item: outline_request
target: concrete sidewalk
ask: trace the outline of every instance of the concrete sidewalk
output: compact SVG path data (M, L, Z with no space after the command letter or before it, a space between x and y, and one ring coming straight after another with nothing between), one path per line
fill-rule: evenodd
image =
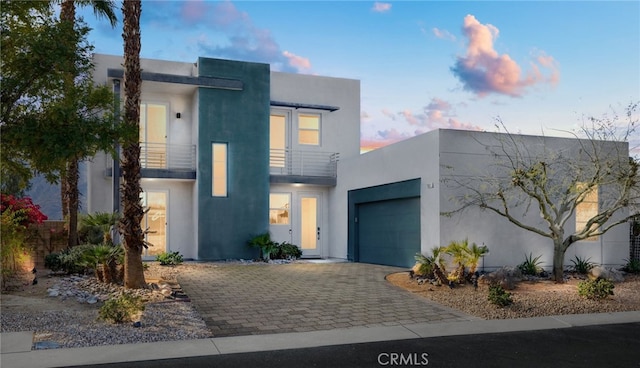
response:
M624 323L640 323L640 311L627 312L556 316L506 320L481 320L458 322L401 324L393 326L360 327L293 333L224 337L206 339L139 344L115 345L83 348L40 350L31 351L30 333L1 333L1 347L0 363L3 368L32 368L69 366L138 361L253 352L349 344L410 339L426 337L448 336L567 328L572 327Z

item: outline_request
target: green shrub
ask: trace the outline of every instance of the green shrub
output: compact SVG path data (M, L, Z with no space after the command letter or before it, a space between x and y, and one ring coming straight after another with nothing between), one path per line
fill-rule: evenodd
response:
M300 248L296 245L287 242L283 242L275 245L275 249L270 255L270 259L297 259L302 256L302 252Z
M513 301L511 297L511 293L505 291L503 287L499 285L490 285L489 288L488 300L493 304L503 307L507 306L513 303Z
M278 244L271 240L269 231L268 232L255 236L248 241L248 245L252 247L256 247L260 249L261 253L261 257L264 261L268 261L271 257L271 253L276 251Z
M99 319L114 323L131 322L134 316L145 310L145 307L142 298L137 296L133 296L128 294L122 294L121 296L107 300L103 306L99 309Z
M622 269L623 271L634 274L639 274L640 272L640 260L634 259L630 259L628 260L624 260L628 262L625 265Z
M604 279L599 278L595 280L589 280L583 281L578 283L578 294L588 299L599 300L607 298L610 295L614 295L613 290L615 286L611 281Z
M576 255L575 258L570 261L575 265L572 267L575 272L582 274L586 274L595 266L594 263L590 262L590 258L584 259L583 259Z
M44 265L45 267L53 272L63 271L63 266L61 258L59 253L51 253L47 255L46 254L44 261Z
M174 251L176 252L164 252L156 256L156 261L160 262L160 265L177 265L182 264L184 260L182 255L180 255L178 251Z
M539 274L542 270L539 265L543 262L540 261L541 255L534 258L530 252L530 255L528 256L525 255L525 261L518 266L522 273L526 275L531 275L535 276Z
M435 265L435 258L432 256L426 256L418 252L414 257L419 265L419 267L416 273L418 275L429 277L433 276Z

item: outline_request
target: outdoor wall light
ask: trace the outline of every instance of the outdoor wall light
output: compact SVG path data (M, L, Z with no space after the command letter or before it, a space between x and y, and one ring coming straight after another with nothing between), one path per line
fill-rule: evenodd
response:
M176 113L176 118L179 119L181 118L181 113L179 112Z

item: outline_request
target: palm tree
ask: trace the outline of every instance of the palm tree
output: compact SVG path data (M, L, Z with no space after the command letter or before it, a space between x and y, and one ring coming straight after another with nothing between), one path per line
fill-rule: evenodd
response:
M92 227L99 228L102 233L103 239L103 244L113 246L113 240L111 235L112 227L116 226L118 222L119 218L119 213L97 212L93 214L87 214L86 216L82 216L80 220L80 224L84 227Z
M446 269L446 263L443 257L446 251L446 247L441 246L437 247L433 247L432 251L434 262L434 275L438 280L442 284L447 284L448 280L446 274L447 270Z
M123 216L120 220L120 230L124 238L125 258L124 269L125 273L124 280L124 288L142 288L146 286L142 261L142 253L144 245L144 235L141 225L144 212L140 197L142 191L140 181L141 173L139 135L140 105L141 84L140 53L141 44L140 29L141 0L132 0L123 2L122 6L123 16L124 64L124 94L125 98L123 116L123 125L130 127L134 134L128 135L123 143L123 156L122 163L123 183L121 189L123 200Z
M468 256L469 252L468 245L468 240L466 239L463 241L453 241L446 247L446 252L452 256L452 261L457 264L457 269L451 274L454 276L458 283L464 283L465 279L464 275L465 273L465 268L468 262Z
M60 172L61 182L61 189L62 211L64 217L68 217L69 228L68 237L68 247L72 247L78 244L77 222L78 218L79 190L78 192L79 164L80 157L74 157L68 161L66 167ZM117 23L117 18L115 12L115 3L111 0L62 0L60 15L61 22L67 22L71 28L75 28L75 10L76 4L80 6L92 6L94 13L98 18L105 17L114 28ZM76 73L70 72L65 79L66 91L74 84ZM73 65L69 65L67 70L71 71L74 70Z
M489 252L487 246L483 245L479 246L474 242L469 250L468 258L469 274L475 274L479 260Z

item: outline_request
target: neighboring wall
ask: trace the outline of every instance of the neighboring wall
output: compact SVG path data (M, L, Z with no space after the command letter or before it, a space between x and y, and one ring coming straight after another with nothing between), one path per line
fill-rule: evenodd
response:
M520 228L495 213L474 207L452 217L441 217L440 222L441 245L445 245L452 240L462 240L466 238L471 242L488 246L490 254L485 257L484 263L487 268L500 267L506 265L514 266L524 261L526 255L541 256L542 265L550 269L553 262L553 244L551 239ZM491 133L447 130L440 130L440 173L442 179L477 177L486 177L488 173L496 171L496 162L500 162L505 157L497 158L490 151L496 151L501 141L509 139L507 135ZM623 263L623 258L627 258L629 253L628 224L622 224L594 241L580 241L571 246L566 253L565 265L571 265L570 261L576 254L583 258L589 258L594 263L610 265L618 265ZM576 156L575 152L581 147L580 141L573 139L515 135L515 139L526 148L529 155L533 156L543 150L562 150L565 158L570 159ZM525 205L509 208L523 222L547 232L547 226L541 219L535 201L528 209ZM458 203L454 198L462 192L442 184L440 192L441 212L448 212L458 207ZM575 218L567 221L565 237L575 230ZM627 146L623 143L616 149L623 154L629 151ZM488 145L493 145L492 149L484 148Z
M404 141L381 148L351 159L341 161L338 166L338 183L330 199L331 213L329 219L331 227L329 256L347 259L348 217L348 191L362 188L421 178L421 248L423 253L430 253L432 248L456 240L467 240L489 247L490 253L485 259L485 268L500 267L506 265L514 266L524 261L525 254L540 255L544 267L552 266L553 245L551 240L520 228L495 213L471 208L461 214L450 217L440 216L441 212L453 210L457 205L453 198L461 192L449 188L442 182L452 175L469 176L481 176L494 169L494 157L480 142L496 144L493 133L489 133L449 130L436 130ZM608 265L620 265L629 255L629 224L621 224L594 241L583 241L575 243L566 253L565 264L571 265L570 261L576 254L593 262ZM542 148L542 140L546 140L547 147L563 148L570 154L570 149L577 149L579 141L571 139L518 136L532 152ZM524 222L545 228L534 204L527 213L523 208L520 213ZM566 227L567 233L574 231L575 221L571 219ZM622 142L617 148L622 154L628 150ZM512 210L517 213L521 207Z

